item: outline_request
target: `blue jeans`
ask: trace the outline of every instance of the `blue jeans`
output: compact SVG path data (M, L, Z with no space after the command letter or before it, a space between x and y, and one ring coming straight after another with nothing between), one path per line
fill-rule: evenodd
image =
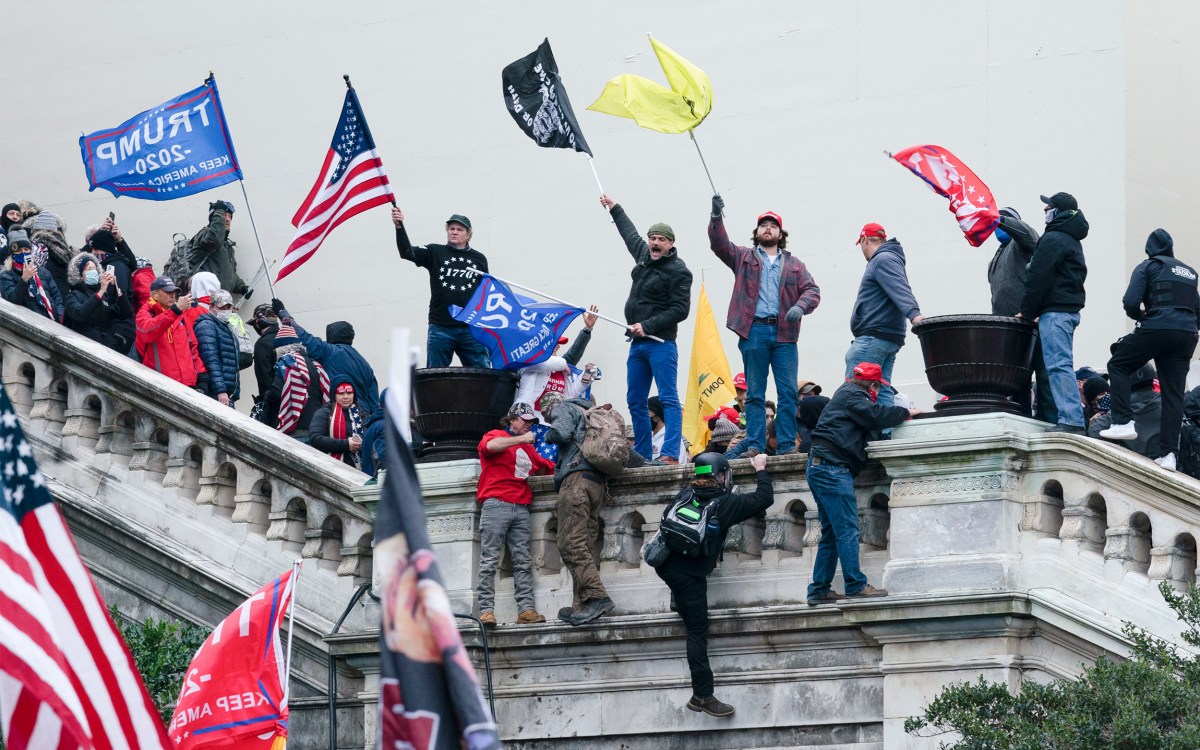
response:
M471 333L468 326L446 326L430 323L428 327L427 342L427 367L447 367L451 365L453 355L457 353L463 366L492 369L492 364L490 354Z
M829 464L813 465L810 455L806 476L807 481L817 503L821 532L813 570L813 578L807 593L808 599L828 593L837 567L840 560L847 595L858 593L868 582L861 570L859 560L859 523L853 476L848 468Z
M635 436L634 450L649 460L653 452L652 444L653 432L647 404L652 377L662 406L666 432L661 455L670 456L679 456L682 437L682 414L677 385L678 353L676 341L657 342L636 338L631 345L627 361L627 401Z
M869 336L859 336L854 339L845 356L845 375L847 379L853 377L854 366L864 362L880 365L884 381L891 382L896 356L902 345L880 338ZM889 406L894 405L895 388L883 385L878 392L877 404ZM884 431L890 433L890 429Z
M1040 315L1038 326L1043 360L1058 418L1056 423L1079 427L1085 427L1084 414L1073 366L1073 334L1080 321L1080 313L1046 312Z
M747 386L745 405L747 438L735 448L739 456L752 448L762 452L766 446L766 420L765 395L769 368L773 372L778 399L775 423L778 453L795 452L796 428L798 360L797 343L777 341L777 326L753 322L749 338L739 338L738 346L742 356Z

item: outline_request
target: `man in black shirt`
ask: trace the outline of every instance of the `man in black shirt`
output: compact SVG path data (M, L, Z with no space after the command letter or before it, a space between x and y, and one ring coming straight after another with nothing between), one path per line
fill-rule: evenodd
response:
M461 214L453 214L446 222L447 244L412 245L403 224L405 215L397 206L392 209L392 219L396 229L396 240L400 257L428 270L431 294L428 318L427 367L449 367L455 353L466 367L491 368L491 360L487 350L473 337L468 326L454 319L447 309L449 305L466 306L481 278L474 271L486 273L489 268L484 254L470 247L471 221Z

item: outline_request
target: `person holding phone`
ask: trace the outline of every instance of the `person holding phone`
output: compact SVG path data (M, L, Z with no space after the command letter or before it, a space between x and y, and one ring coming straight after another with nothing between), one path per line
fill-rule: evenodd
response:
M81 252L74 257L68 266L68 279L71 285L65 300L66 310L73 329L85 336L123 354L127 354L133 343L133 311L128 299L117 285L115 275L107 270L101 272L99 263L95 255L89 252Z
M8 250L11 254L11 267L0 273L0 296L11 303L28 308L59 323L63 321L64 309L62 297L55 281L46 270L38 267L33 257L32 244L24 230L13 230L9 238Z

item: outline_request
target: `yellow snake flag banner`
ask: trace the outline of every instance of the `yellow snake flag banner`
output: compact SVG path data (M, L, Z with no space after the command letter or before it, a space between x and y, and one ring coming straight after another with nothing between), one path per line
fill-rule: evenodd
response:
M709 440L709 428L703 417L712 414L719 408L733 401L736 396L729 365L721 343L718 327L705 289L702 283L696 308L696 321L692 346L686 399L683 405L683 436L690 443L693 456L703 451Z
M670 89L642 76L623 74L610 80L597 100L589 106L589 110L632 119L641 127L664 133L676 134L690 131L701 123L712 109L712 93L711 84L706 74L687 60L651 37L651 43L669 84Z

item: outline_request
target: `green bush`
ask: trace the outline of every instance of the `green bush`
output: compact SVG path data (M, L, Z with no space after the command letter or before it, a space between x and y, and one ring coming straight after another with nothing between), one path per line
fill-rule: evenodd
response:
M208 635L208 630L192 625L185 625L171 621L150 619L140 622L125 617L113 605L111 612L121 634L131 651L137 668L156 707L166 723L170 721L185 673L194 655Z
M1019 695L1012 694L1004 684L984 681L951 685L926 706L924 714L905 720L905 731L925 738L956 731L962 738L939 744L943 750L1195 750L1200 747L1200 659L1126 622L1123 631L1133 646L1130 659L1117 661L1101 658L1076 679L1048 683L1022 682ZM1159 590L1186 626L1182 639L1192 647L1200 647L1200 590L1194 584L1185 595L1179 595L1164 581Z

